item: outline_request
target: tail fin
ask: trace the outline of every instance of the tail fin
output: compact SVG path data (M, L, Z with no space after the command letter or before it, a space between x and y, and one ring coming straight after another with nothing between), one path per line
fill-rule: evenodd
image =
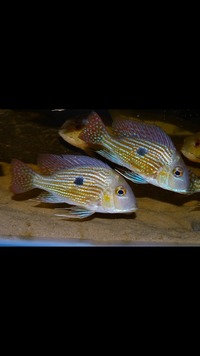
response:
M36 174L33 170L24 163L19 160L15 159L13 159L11 163L12 176L12 180L11 189L14 193L18 194L19 193L23 193L32 189L35 188L35 187L33 183L33 179Z
M109 135L103 122L99 116L96 112L93 112L89 115L86 126L83 129L79 135L79 138L88 143L93 144L101 144L103 138Z

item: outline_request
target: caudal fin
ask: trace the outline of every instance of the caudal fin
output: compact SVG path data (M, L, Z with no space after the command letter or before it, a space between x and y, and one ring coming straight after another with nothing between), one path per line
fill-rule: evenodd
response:
M36 187L34 185L33 183L33 179L36 174L33 170L24 163L19 160L15 159L13 159L11 163L12 180L11 187L12 192L17 194L19 193L23 193L32 189Z
M86 126L83 129L79 135L79 138L86 142L86 143L95 144L101 144L104 137L108 136L108 133L105 126L103 122L99 116L96 112L93 112L89 115Z

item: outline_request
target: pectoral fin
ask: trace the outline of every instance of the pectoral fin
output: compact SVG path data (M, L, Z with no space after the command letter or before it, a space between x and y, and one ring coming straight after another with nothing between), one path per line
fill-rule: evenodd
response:
M113 153L109 151L105 150L100 150L96 151L96 152L110 161L116 163L116 164L124 166L124 162L117 156Z
M130 180L135 183L140 184L148 184L148 182L143 177L136 173L132 171L128 171L121 168L116 169L114 170L116 171L126 178Z

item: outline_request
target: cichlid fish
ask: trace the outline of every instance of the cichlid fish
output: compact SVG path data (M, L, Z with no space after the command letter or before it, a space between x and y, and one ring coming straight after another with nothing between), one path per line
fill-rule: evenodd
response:
M200 192L200 177L196 175L193 171L189 170L190 179L190 183L187 193L189 194L193 194L199 192Z
M39 157L38 165L42 174L37 173L24 163L16 159L12 160L12 184L11 189L16 194L25 192L34 188L39 188L45 190L36 199L40 201L50 203L67 203L72 205L67 214L57 214L57 216L62 216L68 218L77 218L81 219L90 216L96 212L105 213L131 213L137 210L136 200L131 188L122 176L113 170L106 164L97 159L85 156L67 155L58 155L44 154Z
M72 145L85 151L88 155L93 156L93 152L87 143L79 137L80 134L82 130L86 125L88 121L88 117L77 117L75 118L66 120L58 132L61 137L67 142ZM112 129L110 126L106 126L107 130L112 133Z
M182 146L181 151L183 155L191 161L200 163L200 132L197 132L197 133L186 138L185 139Z
M74 146L83 150L88 154L92 154L91 151L91 150L85 142L78 137L81 132L83 128L87 123L87 119L85 118L75 118L77 119L66 120L62 126L59 130L59 134L65 141Z
M167 113L163 111L149 111L143 110L145 111L131 110L108 110L113 120L117 117L121 119L125 118L131 120L138 120L152 125L153 124L160 127L170 136L176 137L187 136L192 135L196 130L196 125L183 119L171 114Z
M181 193L187 193L189 185L189 172L181 156L177 151L170 137L159 127L138 121L128 120L124 120L114 119L112 127L114 135L110 135L101 119L96 112L92 112L89 117L85 126L78 137L91 145L98 145L97 153L117 164L129 169L128 173L123 169L116 170L125 177L136 183L149 183L165 189Z

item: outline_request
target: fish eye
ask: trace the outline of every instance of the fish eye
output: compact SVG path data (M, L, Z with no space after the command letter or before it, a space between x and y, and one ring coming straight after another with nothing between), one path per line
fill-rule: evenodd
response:
M123 186L119 186L115 189L115 193L119 196L121 197L126 195L126 188L123 187Z
M199 147L200 145L200 140L199 140L195 142L194 147Z
M173 171L173 175L178 178L179 176L180 178L183 174L183 169L182 168L177 166L177 168L176 166L174 170Z

